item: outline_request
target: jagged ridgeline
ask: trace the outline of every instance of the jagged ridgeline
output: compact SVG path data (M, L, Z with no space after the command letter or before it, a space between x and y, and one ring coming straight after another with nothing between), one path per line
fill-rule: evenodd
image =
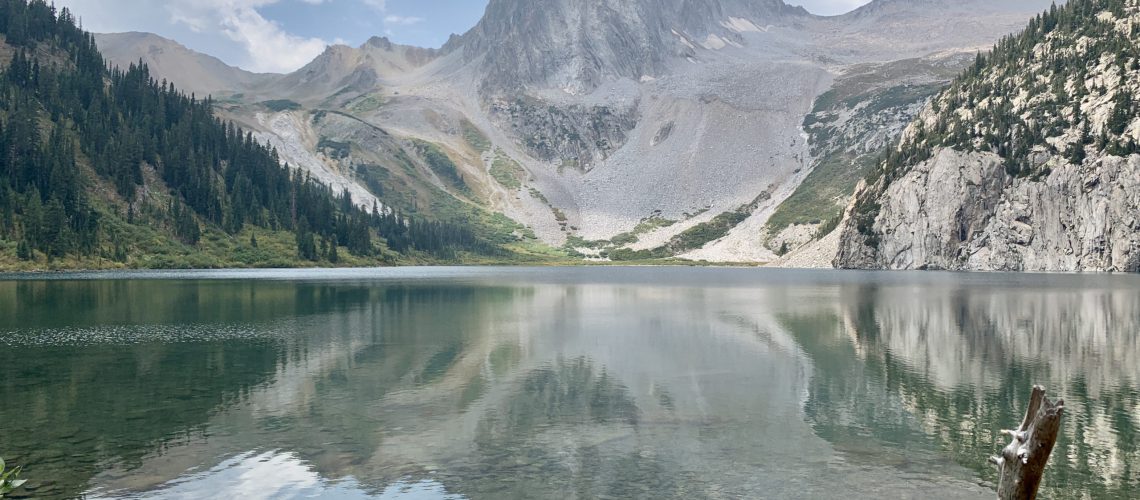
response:
M1137 0L1074 0L1036 16L1022 33L1005 38L988 54L979 54L974 64L935 99L886 154L858 197L837 263L843 267L980 269L993 270L1138 270L1136 240L1116 228L1134 233L1136 202L1132 187L1139 181L1135 154L1140 152L1137 95L1140 88L1140 4Z
M49 263L75 267L111 267L122 265L149 267L288 265L310 262L366 264L399 257L392 252L435 258L452 258L456 251L495 252L464 226L412 220L382 207L358 207L347 193L338 193L281 163L276 152L257 142L251 134L213 116L211 99L185 95L167 82L156 82L142 63L123 70L107 67L90 34L80 29L67 9L57 10L42 0L0 0L0 219L0 265L21 269Z

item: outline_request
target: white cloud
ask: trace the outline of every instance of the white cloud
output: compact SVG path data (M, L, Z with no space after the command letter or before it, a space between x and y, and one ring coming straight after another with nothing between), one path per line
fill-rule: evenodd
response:
M148 31L174 38L183 43L192 42L195 47L221 57L228 62L252 71L265 72L288 72L299 68L319 55L330 42L324 39L298 36L290 33L281 25L263 16L258 9L284 1L282 0L56 0L57 5L70 7L82 20L85 28L97 32ZM300 0L311 5L327 4L333 0Z
M223 19L223 31L229 38L242 44L245 48L250 60L248 68L254 71L275 72L286 72L295 70L313 60L329 45L326 41L316 38L303 38L286 33L277 23L267 20L251 8L234 12Z
M328 45L327 41L317 38L308 38L296 36L287 32L277 23L267 19L258 12L257 8L275 3L279 0L174 0L165 2L172 21L186 26L195 32L206 33L216 31L242 46L246 54L246 61L242 66L253 71L264 72L288 72L299 68L319 55ZM324 0L305 0L311 3L320 3Z
M409 17L394 15L389 15L384 18L384 23L387 25L395 25L408 26L417 24L425 20L419 17Z

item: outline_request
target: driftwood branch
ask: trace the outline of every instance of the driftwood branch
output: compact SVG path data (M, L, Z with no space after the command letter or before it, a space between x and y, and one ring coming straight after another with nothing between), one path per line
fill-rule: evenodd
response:
M1057 439L1064 408L1064 400L1059 400L1054 403L1047 400L1045 388L1036 385L1033 390L1025 417L1020 427L1012 430L1003 430L1001 434L1011 436L1011 443L1002 450L1001 455L991 457L990 462L998 466L1000 475L998 493L999 500L1031 500L1035 499L1046 465Z

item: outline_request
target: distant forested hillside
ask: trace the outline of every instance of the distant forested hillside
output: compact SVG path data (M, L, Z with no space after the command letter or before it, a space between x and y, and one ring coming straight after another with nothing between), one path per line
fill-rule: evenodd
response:
M124 69L107 67L91 35L78 27L72 14L40 0L0 0L0 199L0 269L150 267L290 266L318 263L363 265L404 260L447 260L462 252L496 254L499 248L478 238L465 225L413 220L380 206L358 207L347 193L338 193L281 163L276 152L254 140L253 135L215 117L210 97L185 95L168 82L156 82L142 63Z

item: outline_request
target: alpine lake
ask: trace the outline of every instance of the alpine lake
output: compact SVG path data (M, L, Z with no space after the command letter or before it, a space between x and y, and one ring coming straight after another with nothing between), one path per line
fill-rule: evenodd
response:
M450 268L96 273L0 277L0 455L29 481L14 498L256 498L507 499L674 498L993 498L997 472L986 460L1006 443L999 431L1020 424L1033 383L1066 401L1062 429L1040 492L1044 498L1139 498L1140 487L1140 276L836 272L704 268Z

